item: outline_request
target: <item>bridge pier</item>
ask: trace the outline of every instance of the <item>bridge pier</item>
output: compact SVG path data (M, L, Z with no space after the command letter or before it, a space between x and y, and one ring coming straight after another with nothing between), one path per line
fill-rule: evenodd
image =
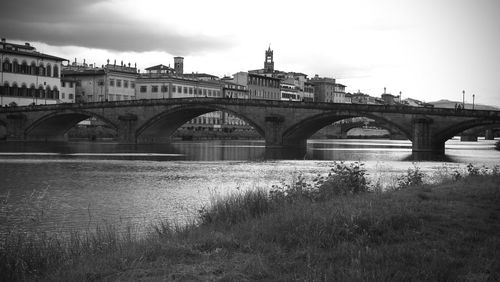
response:
M265 141L266 147L279 148L284 146L282 137L283 131L283 126L284 118L280 116L266 116L265 119Z
M494 140L494 131L491 129L487 129L489 130L485 130L485 140Z
M266 148L285 149L306 149L307 145L307 138L284 138L283 135L285 129L284 126L284 117L276 115L271 116L266 116L265 119L265 128L264 126L265 142Z
M431 125L433 122L433 120L428 118L419 118L413 120L413 124L412 153L422 153L424 152L436 154L444 154L445 148L445 142L436 140L433 138L431 130Z
M138 119L136 115L131 114L127 114L127 115L120 116L118 117L119 123L117 130L117 139L118 143L123 144L136 144L137 142L135 134L136 130L137 119Z
M14 113L16 114L8 114L6 117L6 139L15 140L24 140L25 138L24 133L24 129L26 126L26 120L27 118L25 114L19 113L20 114Z

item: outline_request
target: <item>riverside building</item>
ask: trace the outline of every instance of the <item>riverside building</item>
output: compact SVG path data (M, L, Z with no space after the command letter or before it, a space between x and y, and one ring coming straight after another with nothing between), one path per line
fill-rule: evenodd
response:
M0 60L1 64L0 71L0 105L12 105L49 104L53 104L65 102L70 102L66 95L63 98L60 94L61 87L60 72L63 62L68 60L62 58L38 52L36 48L27 43L23 45L7 42L5 38L2 38L0 44Z
M245 86L248 90L249 95L249 99L279 100L281 100L280 83L281 79L260 74L249 72L239 72L235 74L234 73L232 82L241 85Z
M315 75L315 77L309 80L309 83L313 85L315 90L314 89L315 96L314 100L318 102L341 103L348 103L349 99L346 99L345 92L345 86L341 84L338 84L334 78L322 77Z
M64 79L75 82L76 87L75 92L75 102L95 102L112 101L131 100L135 99L135 85L138 74L136 66L132 67L130 63L126 66L122 61L120 65L116 65L116 59L112 65L108 60L106 65L98 67L94 64L87 64L85 61L80 64L75 60L72 64L63 67L62 75Z

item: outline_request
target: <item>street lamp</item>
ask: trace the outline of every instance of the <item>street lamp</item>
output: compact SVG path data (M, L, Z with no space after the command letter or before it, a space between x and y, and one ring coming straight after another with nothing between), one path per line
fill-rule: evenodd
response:
M463 90L463 98L462 109L465 109L465 90Z
M3 85L0 85L1 89L0 94L0 107L4 106L3 105L3 97L4 93L3 92L5 91L4 84L3 75L4 69L3 71L4 65L3 59L4 55L2 52L1 57L0 63L1 79L1 84Z
M36 99L35 101L36 94L36 90L32 92L32 101L36 106ZM34 87L38 87L38 82L39 72L37 68L36 73L36 86ZM36 65L38 69L39 64L39 60L41 59L37 58L37 60Z
M474 111L475 103L475 94L472 95L473 99L472 108Z

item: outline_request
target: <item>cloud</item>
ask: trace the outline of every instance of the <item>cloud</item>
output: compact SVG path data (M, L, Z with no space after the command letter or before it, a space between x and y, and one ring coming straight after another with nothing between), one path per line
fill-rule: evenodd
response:
M226 40L203 35L184 35L171 28L140 21L131 17L126 17L113 11L112 7L116 4L106 0L92 0L88 1L72 0L59 1L53 0L41 1L17 0L4 2L0 11L0 36L15 40L38 41L55 46L74 46L112 50L122 52L137 52L162 51L172 54L185 56L191 54L229 47Z

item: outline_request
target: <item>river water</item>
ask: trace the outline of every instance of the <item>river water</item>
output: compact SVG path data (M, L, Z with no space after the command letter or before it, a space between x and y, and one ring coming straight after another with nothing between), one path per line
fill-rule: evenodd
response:
M181 224L195 218L198 209L209 202L210 198L244 189L259 187L268 188L273 184L288 183L295 176L302 174L310 178L319 173L326 173L333 161L360 161L364 163L372 182L393 183L396 176L404 173L407 168L412 167L411 143L407 141L381 140L352 140L310 140L306 152L294 155L271 152L265 150L263 141L205 141L175 142L169 145L131 146L103 142L27 143L4 142L0 144L0 234L13 231L35 231L62 232L91 229L100 224L110 224L122 226L133 226L142 230L161 220L167 219ZM431 178L437 171L463 169L466 164L493 166L500 163L500 151L494 150L494 140L480 140L476 142L460 142L457 138L446 142L446 157L440 161L418 163L419 167Z

